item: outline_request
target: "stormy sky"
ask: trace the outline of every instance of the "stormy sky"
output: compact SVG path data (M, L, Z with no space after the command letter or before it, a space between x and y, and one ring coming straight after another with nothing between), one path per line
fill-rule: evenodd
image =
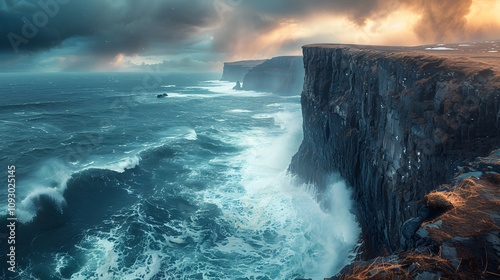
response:
M0 0L0 72L35 71L126 71L140 69L142 64L159 64L165 71L219 71L223 61L266 58L281 55L300 54L302 45L310 43L339 43L409 45L500 39L500 0L159 0L136 1L132 0Z

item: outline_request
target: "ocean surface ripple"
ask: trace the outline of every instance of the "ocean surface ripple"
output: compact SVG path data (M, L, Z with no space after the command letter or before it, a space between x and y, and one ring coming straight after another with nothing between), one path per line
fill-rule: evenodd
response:
M303 184L286 172L289 162L302 140L300 97L281 97L274 94L232 90L233 84L214 80L213 75L162 75L161 85L153 89L137 90L148 74L134 73L112 74L68 74L8 75L0 83L2 98L0 125L3 133L0 149L2 166L15 164L17 172L17 217L20 224L17 234L18 273L16 279L287 279L304 278L321 279L334 274L352 260L360 230L351 209L350 191L342 179L333 174L321 202L316 201L315 187ZM7 209L7 199L1 199L1 209ZM155 98L159 93L169 93L167 98ZM1 190L1 197L6 197L6 188Z

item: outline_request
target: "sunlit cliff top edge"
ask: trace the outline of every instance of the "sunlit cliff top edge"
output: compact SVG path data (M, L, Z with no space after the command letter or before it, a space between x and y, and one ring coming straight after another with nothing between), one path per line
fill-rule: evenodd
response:
M411 47L399 46L366 45L344 44L321 43L317 44L309 44L302 47L306 49L310 48L343 49L353 52L378 53L384 53L385 56L398 57L412 56L416 57L420 56L427 57L447 58L447 66L452 67L458 67L463 70L480 67L492 69L497 77L500 77L500 39L480 42L470 42L447 44L436 44L416 46Z

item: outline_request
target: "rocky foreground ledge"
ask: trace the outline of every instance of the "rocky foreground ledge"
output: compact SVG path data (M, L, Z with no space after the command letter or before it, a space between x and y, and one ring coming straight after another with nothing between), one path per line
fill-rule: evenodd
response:
M353 196L357 206L356 213L363 230L360 260L342 270L341 279L436 279L440 277L456 279L499 278L500 274L500 200L500 155L496 150L500 147L500 41L468 44L421 46L412 48L344 45L309 45L304 47L305 80L302 101L304 128L304 139L290 166L290 171L306 181L315 183L321 188L325 186L327 175L339 171L353 188Z
M443 184L438 189L426 195L423 200L425 206L421 209L426 213L408 221L402 227L402 233L412 244L405 249L395 252L391 255L385 254L368 261L359 260L343 269L339 275L329 279L419 279L423 280L432 279L500 279L500 273L500 150L496 150L487 157L479 158L463 167L451 184Z

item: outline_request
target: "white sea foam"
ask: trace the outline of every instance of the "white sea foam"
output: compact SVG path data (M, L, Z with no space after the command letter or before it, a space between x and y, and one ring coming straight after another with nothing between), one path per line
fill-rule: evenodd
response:
M164 98L160 99L161 100L165 100L163 101L174 99L172 100L179 99L207 99L217 97L225 96L225 94L203 94L195 93L175 92L167 92L168 96ZM155 96L151 99L148 101L155 103L156 103L160 100Z
M39 170L35 173L33 177L23 182L23 185L25 185L24 192L20 193L21 197L23 197L16 211L18 220L22 223L30 222L35 217L38 210L38 202L41 197L44 196L50 199L54 202L55 206L62 210L66 203L63 194L67 183L74 171L72 168L70 168L61 161L55 159L44 162Z
M138 156L134 156L130 157L127 157L116 160L105 164L101 166L98 165L96 166L91 165L91 167L98 169L109 170L119 173L122 173L129 169L132 169L139 165L141 158Z
M78 247L86 258L86 262L72 279L85 279L96 272L99 277L112 279L118 275L122 279L153 279L159 275L166 279L190 279L194 277L206 279L262 278L281 279L293 279L297 277L321 279L332 275L354 258L352 252L359 235L359 228L351 211L350 191L339 177L332 176L328 187L324 194L326 209L322 209L315 199L314 187L301 185L293 178L286 174L286 169L302 138L300 116L299 104L286 108L292 112L285 111L269 114L274 120L276 126L267 128L257 127L239 132L226 133L222 140L239 145L245 149L240 155L216 158L206 165L199 165L190 176L199 177L200 171L215 161L234 167L219 175L228 178L224 185L215 185L199 193L190 193L191 198L201 204L215 204L223 213L212 218L219 226L228 225L232 233L218 242L215 232L206 229L202 211L198 211L186 221L167 219L165 223L171 233L159 237L152 234L141 240L144 244L132 252L122 244L128 237L123 232L130 225L120 224L119 219L111 219L112 230L89 235ZM137 216L136 221L145 219L141 206L143 202L139 201L131 207L133 213L127 213L126 217ZM123 267L124 259L133 256L135 260L132 266ZM174 249L195 245L192 249ZM173 134L170 130L162 134ZM183 133L187 129L177 129Z
M353 258L352 251L356 244L360 230L351 211L350 191L340 178L332 175L324 195L324 210L317 201L314 187L300 184L292 177L286 174L286 170L302 139L300 109L300 104L281 104L274 106L283 109L276 113L259 114L274 121L274 125L245 128L236 132L232 129L217 129L217 136L220 141L241 147L243 151L239 154L221 155L204 164L197 164L189 176L196 178L210 169L211 164L229 166L227 170L217 175L222 178L226 178L222 184L207 182L210 186L206 189L198 191L186 190L190 199L199 206L216 205L221 214L214 215L212 221L221 227L228 227L229 233L223 238L208 229L201 209L185 220L165 219L164 224L170 231L158 234L156 226L145 222L142 199L130 207L134 213L127 212L124 219L113 217L107 221L109 230L89 231L85 233L85 239L78 244L77 249L85 259L71 279L84 279L96 275L102 279L191 279L195 278L212 279L234 279L238 277L252 279L292 279L299 277L321 279L332 275ZM140 158L131 155L123 158L117 157L106 164L103 159L95 158L86 168L101 166L118 172L139 163ZM158 132L159 142L196 139L196 131L189 127L174 127ZM133 221L155 230L147 233L132 250L126 244L137 237L129 236L131 215ZM61 256L55 261L61 268L67 263L67 257ZM146 149L153 148L153 143L145 144Z
M202 83L198 86L189 87L189 88L196 89L205 89L214 92L224 93L240 91L238 90L232 90L236 83L230 82L213 80L211 81L207 81Z
M32 131L34 130L38 130L42 131L47 134L51 134L62 133L62 130L59 128L53 125L47 124L39 124L39 125L31 127Z
M126 280L145 279L152 279L160 273L162 268L161 263L168 256L163 251L155 249L151 249L151 244L161 240L148 239L143 240L144 246L139 250L130 251L130 248L123 248L123 243L131 237L123 234L124 224L111 220L107 222L113 225L112 229L108 232L102 232L98 235L85 233L85 237L76 247L84 256L84 263L81 263L80 270L72 275L70 279L89 279L89 275L98 279L122 279ZM127 217L134 215L144 218L140 211L140 202L130 206L132 212L127 214ZM138 258L132 266L123 266L124 258L127 258L131 254Z
M294 95L284 96L280 96L280 98L285 99L299 99L301 97L300 93L299 95Z
M227 112L234 113L250 113L253 111L242 109L232 109L234 110L230 110Z
M198 86L190 87L188 88L195 89L201 89L210 91L212 94L205 95L208 97L211 96L225 96L246 97L261 97L267 95L271 95L271 93L264 92L260 92L245 90L234 90L233 88L235 84L231 82L219 81L208 81L203 83Z
M266 107L283 107L283 104L281 103L274 103L266 105Z
M270 114L257 114L250 116L255 119L270 119L274 117Z
M165 139L170 140L182 139L191 140L195 140L197 139L197 135L196 131L192 128L184 126L175 126L177 127L172 127L162 131L158 132L158 136L159 135Z
M87 236L82 245L76 247L82 249L84 245L91 242L93 249L92 251L87 251L88 256L86 259L87 262L82 270L72 275L71 279L88 279L88 275L94 275L101 279L113 279L113 277L119 270L119 254L115 250L115 245L111 240L91 236Z
M48 160L42 163L40 169L30 178L23 182L24 188L24 192L20 193L22 199L19 204L16 212L19 222L24 223L31 222L36 216L39 209L39 202L41 197L49 198L62 213L65 205L66 201L63 195L67 187L67 183L73 174L85 171L91 169L95 169L110 170L118 173L122 173L129 169L131 169L138 165L141 159L138 155L134 156L111 159L92 157L85 162L79 164L75 164L71 166L62 162L61 160L55 159Z
M350 192L343 181L336 177L332 177L331 183L324 195L328 198L327 205L329 210L322 210L310 188L299 185L285 173L291 157L297 149L301 139L301 124L297 115L298 110L293 113L283 112L273 114L276 124L283 133L277 137L265 130L255 129L232 136L238 139L240 144L248 148L245 153L233 159L233 165L241 165L240 184L243 188L239 191L231 183L227 186L209 190L204 195L204 201L216 204L223 211L225 219L232 222L240 231L234 235L229 240L213 249L224 254L239 254L242 258L256 255L254 266L240 267L240 271L249 277L258 275L252 269L260 266L278 269L281 274L275 275L277 279L289 279L299 266L306 278L318 279L332 275L354 258L352 252L360 232L354 216L350 211L351 205ZM277 235L277 242L251 241L269 250L264 256L261 248L252 246L248 242L251 236L261 237L267 231Z
M33 191L29 193L29 195L22 200L16 212L19 222L23 223L30 222L36 215L38 208L37 201L43 196L50 198L59 209L62 214L62 208L65 206L66 202L63 196L60 188L42 187L35 187Z
M37 116L45 114L43 112L27 111L22 111L20 112L14 112L14 115L18 116L29 117Z
M191 92L167 92L168 97L160 99L156 98L156 93L146 94L141 94L134 96L135 101L142 104L156 104L159 102L168 102L168 100L191 99L205 99L225 97L231 96L236 97L260 97L268 95L271 95L271 93L259 92L253 91L233 90L234 84L229 82L219 81L208 81L204 82L197 86L185 87ZM190 93L194 90L199 90L208 91L208 93ZM163 91L157 93L164 93Z

